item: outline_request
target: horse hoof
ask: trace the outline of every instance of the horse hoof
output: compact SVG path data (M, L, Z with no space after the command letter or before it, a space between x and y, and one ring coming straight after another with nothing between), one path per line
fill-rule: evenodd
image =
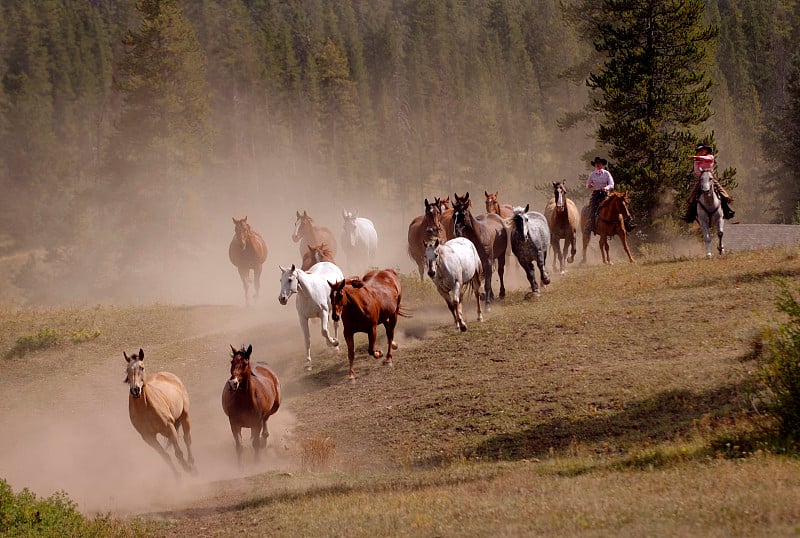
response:
M464 323L463 325L459 325L459 329L461 332L465 332L467 331L467 327Z
M398 344L394 341L392 341L391 346L392 349L394 350L398 349Z
M539 297L540 295L541 294L537 291L533 292L534 291L530 292L527 292L524 297L525 300L529 300L532 298Z
M388 360L384 360L382 363L384 366L393 367L393 363L391 359L386 359Z
M383 356L383 355L382 351L376 350L373 354L374 358L382 358Z
M305 369L305 371L311 371L312 369L312 368L311 364L306 364Z
M338 348L339 346L339 342L336 338L328 340L329 345L333 347Z

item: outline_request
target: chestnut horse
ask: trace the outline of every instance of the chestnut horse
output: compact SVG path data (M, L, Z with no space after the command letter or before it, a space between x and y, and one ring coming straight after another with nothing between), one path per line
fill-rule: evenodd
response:
M627 241L627 233L623 221L631 218L628 206L628 197L627 193L610 192L607 198L600 203L596 221L596 233L600 236L599 243L603 263L610 264L608 239L618 234L630 262L634 263ZM582 263L586 263L586 252L590 239L591 232L586 231L586 227L589 217L589 209L588 205L581 210L581 228L583 232Z
M427 197L424 201L425 205L425 213L421 216L415 217L411 222L408 228L408 242L407 251L409 256L416 262L421 280L424 280L425 272L425 243L430 240L438 238L443 242L444 238L440 220L442 201L437 197L434 203L429 203Z
M377 358L383 357L382 351L375 349L377 324L383 324L387 338L387 352L383 361L383 365L392 365L392 350L397 349L394 334L398 316L408 316L400 307L402 294L401 283L395 271L391 269L369 271L361 278L346 279L330 284L330 297L334 321L342 320L343 334L348 347L349 379L355 380L354 365L354 334L360 331L368 334L368 352L370 356Z
M499 215L490 213L474 217L470 211L471 203L468 191L463 198L454 193L455 199L453 210L454 231L456 236L465 237L473 242L480 257L483 269L486 311L490 311L493 297L492 285L493 261L497 260L497 270L500 282L499 298L505 298L504 276L506 257L506 252L508 245L508 236L505 224Z
M250 428L252 444L254 451L254 460L258 460L259 450L266 446L268 436L267 419L278 411L281 401L281 384L274 372L265 363L259 362L251 365L250 359L252 351L251 345L245 350L243 346L238 352L231 344L231 358L230 376L223 387L222 396L222 407L228 417L235 444L238 462L241 466L242 441L241 428Z
M335 257L337 253L337 243L331 230L326 227L316 226L311 218L304 209L303 215L296 211L297 218L294 227L294 231L292 235L293 242L300 242L300 255L304 257L308 245L317 245L324 242L329 249L332 257Z
M331 251L324 242L317 245L308 245L308 251L303 255L301 269L305 271L309 270L315 264L323 261L335 263Z
M172 445L177 459L186 472L193 471L194 459L192 454L189 415L189 400L187 390L178 377L171 373L164 371L145 376L144 369L144 351L140 349L138 355L134 353L130 356L122 352L127 363L125 383L129 383L129 415L131 423L146 443L156 450L169 465L176 477L180 476L170 457L156 437L160 434L167 439L168 445ZM187 452L188 462L184 457L179 445L177 431L182 428Z
M567 257L567 263L573 263L577 248L577 228L579 224L580 214L575 203L566 196L566 179L559 182L553 182L553 196L547 204L544 212L550 231L550 245L554 252L553 268L559 270L561 274L565 273L564 257ZM561 244L563 238L564 246L562 251ZM570 254L567 256L568 249Z
M514 214L513 207L509 204L499 204L498 199L498 195L499 191L495 191L492 195L485 190L485 204L487 213L494 213L500 216L504 219L511 218Z
M246 305L249 305L249 282L250 270L252 270L255 295L254 300L258 299L260 288L260 278L262 271L262 266L267 257L267 248L262 236L249 225L246 216L242 219L233 218L235 229L234 235L229 246L229 259L237 268L243 285Z

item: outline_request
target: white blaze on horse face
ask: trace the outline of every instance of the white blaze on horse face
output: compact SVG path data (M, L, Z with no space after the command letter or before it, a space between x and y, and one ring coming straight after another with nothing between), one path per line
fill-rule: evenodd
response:
M127 368L127 376L129 384L129 388L131 395L135 398L140 398L144 382L144 366L142 362L136 358L131 358Z

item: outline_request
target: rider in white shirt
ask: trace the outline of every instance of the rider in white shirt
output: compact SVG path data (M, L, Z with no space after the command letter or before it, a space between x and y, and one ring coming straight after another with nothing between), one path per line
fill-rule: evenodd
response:
M597 214L600 204L614 188L614 180L610 172L606 170L607 160L598 156L590 163L596 168L589 175L586 182L586 187L593 190L589 203L589 221L586 227L589 233L595 230L595 223ZM636 225L626 220L625 225L627 231L631 231Z

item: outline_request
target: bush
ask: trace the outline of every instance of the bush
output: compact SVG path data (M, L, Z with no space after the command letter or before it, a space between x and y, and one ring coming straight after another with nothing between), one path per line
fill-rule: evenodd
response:
M34 335L28 335L17 338L14 346L6 353L6 358L10 358L16 356L22 357L27 353L55 346L58 342L58 333L52 328L45 327L41 329Z
M788 321L780 324L774 329L766 329L763 334L764 341L757 359L759 363L757 374L757 381L762 390L763 397L768 411L777 422L779 436L785 440L800 440L800 306L785 282L781 282L781 290L776 303L778 310L788 315Z

